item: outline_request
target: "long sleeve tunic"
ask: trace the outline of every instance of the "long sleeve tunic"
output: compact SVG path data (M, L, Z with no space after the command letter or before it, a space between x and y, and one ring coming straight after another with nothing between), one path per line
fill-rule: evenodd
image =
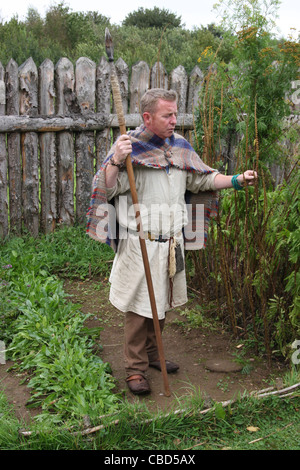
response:
M167 310L184 304L187 300L187 291L185 270L177 272L170 282L168 265L169 255L169 238L177 238L183 253L183 242L182 231L187 222L188 215L185 200L185 194L187 190L196 193L200 191L215 191L214 179L217 173L201 174L180 170L171 166L161 170L140 166L135 166L134 171L143 230L146 235L146 245L149 261L157 309L159 319L163 319ZM108 201L114 198L117 219L121 228L119 244L114 260L110 278L110 301L115 307L124 312L131 311L143 316L152 317L152 313L147 286L139 240L136 231L136 222L127 173L120 171L116 185L107 190ZM170 288L172 282L172 304L170 300ZM160 235L164 241L156 241Z

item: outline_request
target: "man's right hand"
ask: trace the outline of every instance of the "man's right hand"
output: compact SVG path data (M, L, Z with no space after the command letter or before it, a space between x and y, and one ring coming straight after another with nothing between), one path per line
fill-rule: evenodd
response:
M113 156L113 160L115 164L120 165L125 162L126 157L132 152L132 146L130 137L126 134L120 136L116 142L115 151ZM119 170L118 166L110 164L107 165L106 172L106 188L110 188L114 187L117 181Z
M119 164L123 163L128 155L132 153L132 146L130 138L127 134L124 134L120 136L116 142L115 152L114 155L114 159L115 163Z

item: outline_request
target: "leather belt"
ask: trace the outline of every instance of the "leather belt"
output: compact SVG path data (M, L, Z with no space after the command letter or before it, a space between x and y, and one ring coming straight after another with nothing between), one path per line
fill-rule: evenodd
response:
M146 238L151 241L155 241L157 242L164 243L168 241L169 241L170 237L168 238L166 238L162 235L156 236L158 235L153 235L149 232L146 234Z

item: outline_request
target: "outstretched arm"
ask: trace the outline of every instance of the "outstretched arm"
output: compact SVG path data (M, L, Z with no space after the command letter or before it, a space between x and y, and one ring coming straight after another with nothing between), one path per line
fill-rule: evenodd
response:
M255 171L251 170L247 170L242 174L238 175L236 179L238 183L241 187L246 186L250 186L254 185L254 182L257 177L257 173ZM219 190L233 187L232 175L225 175L218 173L215 178L214 181L215 186L216 190Z

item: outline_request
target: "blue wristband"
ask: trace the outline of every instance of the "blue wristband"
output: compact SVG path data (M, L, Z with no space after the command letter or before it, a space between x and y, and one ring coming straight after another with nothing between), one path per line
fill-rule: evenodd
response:
M241 186L237 179L240 174L239 174L232 176L231 182L234 189L239 190L243 189L243 186Z

